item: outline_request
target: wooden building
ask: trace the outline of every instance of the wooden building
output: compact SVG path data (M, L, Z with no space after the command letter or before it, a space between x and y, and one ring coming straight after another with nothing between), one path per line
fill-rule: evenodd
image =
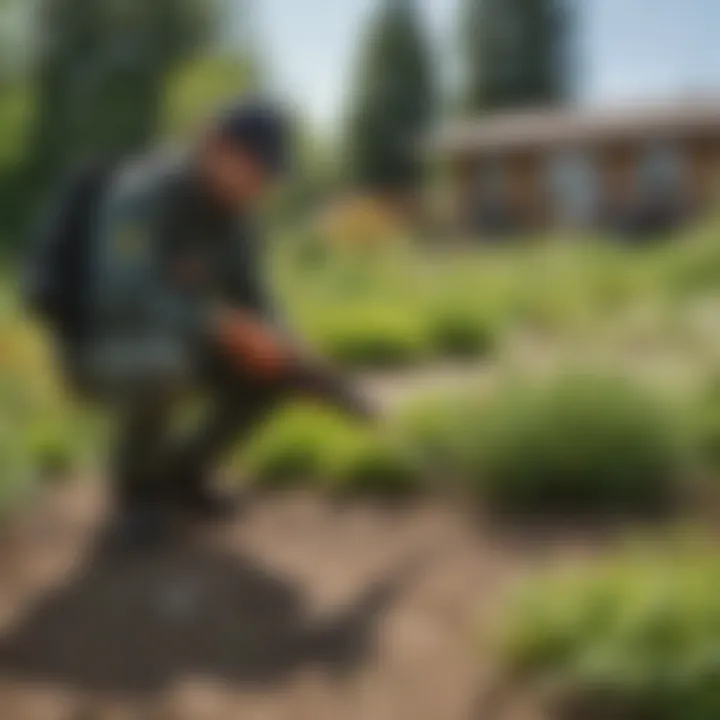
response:
M714 101L678 103L671 106L646 106L596 110L542 110L503 115L493 115L444 127L433 139L432 146L446 164L451 176L454 220L472 232L498 235L521 232L536 232L560 226L601 228L640 233L670 229L712 207L720 189L720 99Z

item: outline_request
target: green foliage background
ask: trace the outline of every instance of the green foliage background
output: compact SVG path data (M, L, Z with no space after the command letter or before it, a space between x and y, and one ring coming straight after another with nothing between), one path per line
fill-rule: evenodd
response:
M418 146L432 118L435 106L435 72L428 43L419 21L417 9L411 0L383 0L376 19L369 28L355 83L347 130L347 155L349 174L359 187L396 189L414 185L420 176Z
M507 110L525 107L554 105L564 102L568 97L572 88L570 51L573 39L570 5L562 0L465 0L460 44L464 54L464 86L461 107L468 112L482 112L492 110Z
M573 720L590 717L634 720L647 717L656 720L713 720L720 710L720 684L718 680L718 662L720 603L717 549L706 539L687 537L657 544L639 543L587 569L576 568L532 581L506 609L506 623L501 634L499 651L515 681L516 692L523 685L542 689L552 717Z

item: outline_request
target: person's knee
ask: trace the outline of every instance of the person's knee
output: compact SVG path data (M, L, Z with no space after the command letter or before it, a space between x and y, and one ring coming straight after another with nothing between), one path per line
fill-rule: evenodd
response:
M220 390L220 396L229 402L241 407L251 408L260 414L274 410L278 406L290 399L290 393L288 389L280 384L272 384L260 382L253 382L245 379L224 385Z
M172 408L177 398L177 394L168 387L159 386L151 390L147 388L142 391L127 393L124 397L118 398L115 404L118 414L126 419L131 425L147 427L150 433L161 432L170 414Z

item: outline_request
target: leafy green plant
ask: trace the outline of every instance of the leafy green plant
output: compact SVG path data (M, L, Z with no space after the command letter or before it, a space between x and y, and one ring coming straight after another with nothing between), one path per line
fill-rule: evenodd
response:
M22 446L18 441L18 434L10 427L4 423L0 422L0 518L20 493L26 489L32 477L28 467L27 457L23 450Z
M466 475L472 462L471 449L476 446L478 422L482 414L482 404L477 392L471 388L459 393L446 392L417 399L402 409L398 419L398 433L406 446L411 448L418 461L423 463L426 472L447 478Z
M430 311L429 329L430 340L434 353L440 356L465 358L485 355L494 349L496 342L496 331L480 308L471 305L447 303L440 307Z
M352 493L358 492L376 495L393 495L418 489L420 473L409 448L371 429L358 427L341 416L317 407L304 405L290 409L271 422L239 459L252 482L264 487L284 488L302 485L312 485L335 492Z
M414 364L427 356L428 347L425 329L421 320L412 313L391 305L366 306L345 308L321 321L314 327L314 338L321 351L334 360L348 366L373 367L394 367Z
M508 607L499 640L499 655L505 668L517 684L535 688L548 694L554 717L582 720L589 718L676 720L714 720L720 711L720 575L717 552L710 544L683 544L649 552L629 551L598 567L568 572L534 580Z
M40 473L43 478L52 480L66 478L79 462L82 446L82 440L73 433L76 429L67 417L64 423L60 420L53 422L38 422L29 428L26 441L27 451L30 463Z
M403 448L396 442L372 432L360 432L346 438L332 449L327 461L326 472L331 486L334 490L346 493L357 493L378 496L403 496L416 491L422 487L422 471L409 448Z
M660 401L628 381L617 378L570 374L561 376L547 384L513 387L503 390L488 402L482 418L471 431L477 436L472 471L478 487L491 504L502 510L526 512L542 510L625 511L659 508L674 497L686 466L686 449L683 436Z
M254 440L246 451L241 455L240 462L254 484L269 487L285 487L316 482L323 473L328 448L337 442L337 438L350 432L345 420L325 410L310 406L298 406L290 409L273 420Z
M691 409L692 413L689 419L689 423L692 430L701 466L708 472L715 473L720 469L720 377L715 376L703 387L699 397L695 398Z

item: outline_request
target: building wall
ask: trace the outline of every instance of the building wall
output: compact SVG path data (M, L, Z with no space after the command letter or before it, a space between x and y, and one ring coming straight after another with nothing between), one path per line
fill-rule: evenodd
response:
M690 167L689 190L690 197L698 211L705 211L714 204L720 202L720 137L715 138L697 138L687 142L687 149Z
M508 231L535 231L556 226L571 218L573 202L577 205L575 219L580 225L584 218L593 223L628 222L656 197L656 204L664 206L668 211L677 203L676 215L702 212L720 198L720 128L717 137L700 137L671 142L642 139L559 149L526 149L503 153L470 155L456 158L454 168L458 201L463 224L482 232L485 218L493 217L491 207L502 206L502 212L511 214ZM574 165L577 180L566 179L566 191L554 184L552 168L564 167L568 174ZM575 193L566 203L558 194L562 192ZM587 186L584 192L577 186L583 183Z
M636 143L614 143L597 151L598 163L598 169L603 196L602 202L603 212L625 211L632 204L635 193L638 166L640 161L641 150Z

